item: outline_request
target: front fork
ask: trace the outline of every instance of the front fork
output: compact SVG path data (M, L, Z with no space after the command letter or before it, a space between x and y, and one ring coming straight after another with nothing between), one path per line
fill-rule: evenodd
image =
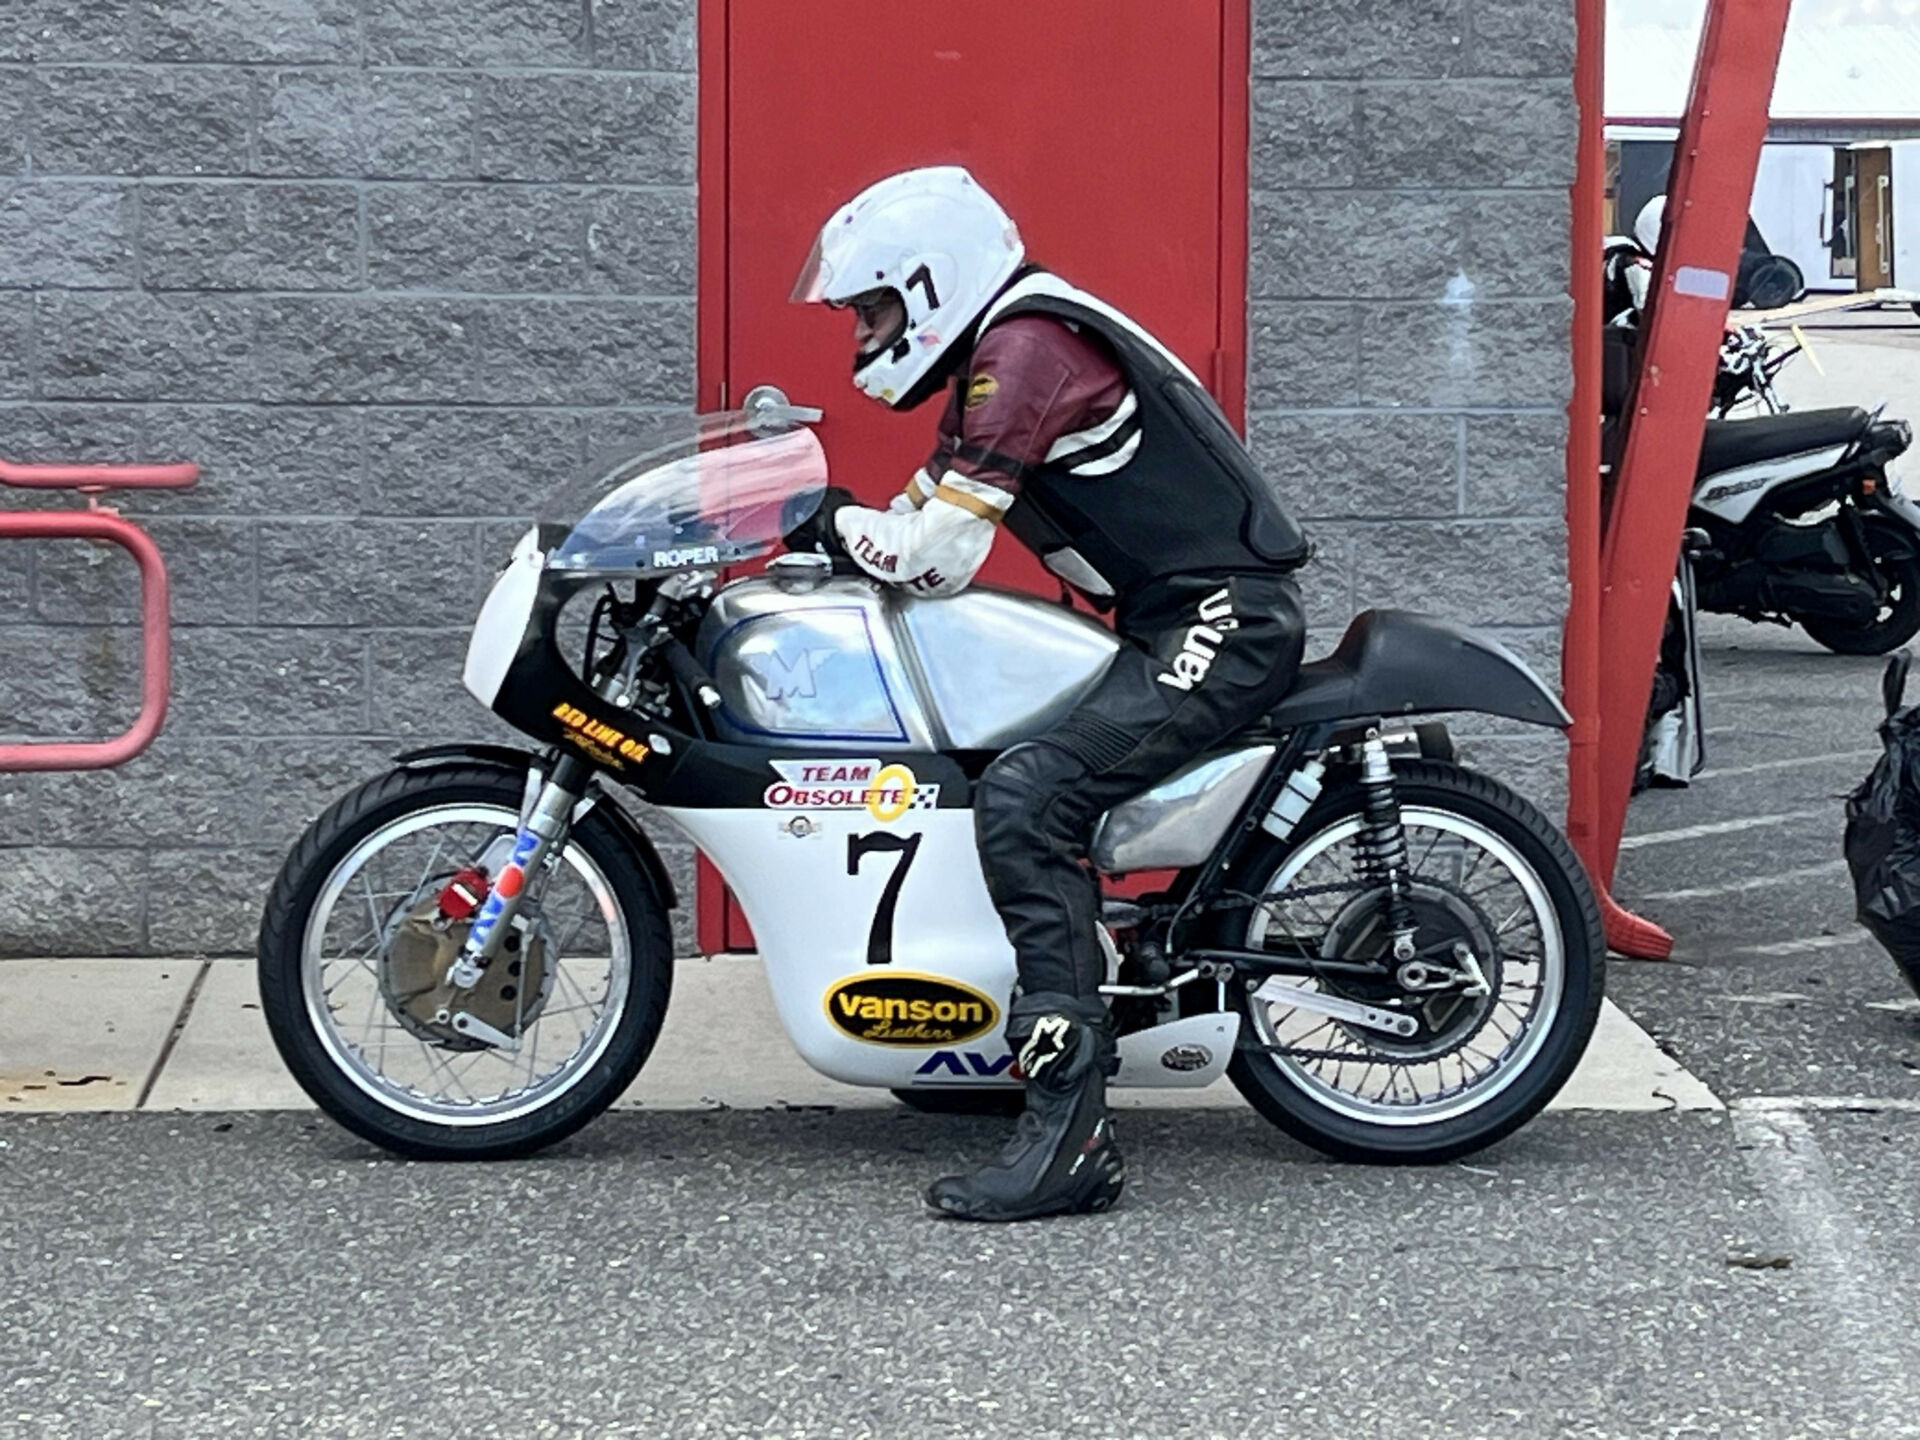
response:
M457 1031L505 1049L517 1048L518 1040L492 1028L460 1008L460 1002L477 986L514 926L529 878L538 875L546 861L565 845L574 813L591 779L591 765L576 756L561 755L529 808L523 812L507 861L490 880L488 893L475 917L461 954L447 974L455 993L436 1019Z

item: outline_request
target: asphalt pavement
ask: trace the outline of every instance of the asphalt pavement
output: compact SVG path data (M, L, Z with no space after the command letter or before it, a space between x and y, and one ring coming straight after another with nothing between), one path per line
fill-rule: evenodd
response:
M1920 1014L1890 961L1855 927L1839 849L1840 799L1871 763L1880 662L1827 655L1799 633L1711 619L1705 636L1710 768L1692 787L1636 800L1616 893L1678 937L1670 963L1613 965L1609 994L1730 1108L1656 1113L1553 1112L1494 1150L1444 1168L1374 1169L1323 1162L1243 1110L1137 1111L1123 1120L1132 1183L1113 1215L997 1230L929 1219L916 1198L925 1180L996 1145L1002 1123L877 1109L617 1111L538 1159L488 1167L421 1166L386 1158L308 1112L0 1116L0 1436L1283 1436L1316 1437L1894 1437L1920 1434ZM1920 324L1885 311L1886 332L1817 341L1835 390L1920 413ZM1825 398L1811 377L1788 376L1801 404Z

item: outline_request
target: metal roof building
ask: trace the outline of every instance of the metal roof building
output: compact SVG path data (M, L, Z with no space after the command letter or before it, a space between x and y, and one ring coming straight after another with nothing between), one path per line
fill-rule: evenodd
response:
M1920 0L1795 0L1772 102L1773 139L1850 141L1920 135ZM1672 124L1684 107L1704 10L1704 0L1609 0L1606 39L1606 112L1610 124Z

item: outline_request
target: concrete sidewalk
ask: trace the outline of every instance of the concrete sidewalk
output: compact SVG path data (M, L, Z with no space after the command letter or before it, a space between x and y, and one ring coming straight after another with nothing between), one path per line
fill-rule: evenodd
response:
M176 960L0 960L0 1113L88 1110L175 1110L230 1111L306 1108L309 1103L282 1066L261 1017L251 960ZM641 1077L620 1103L623 1107L668 1110L891 1106L887 1091L846 1086L814 1074L785 1042L758 959L681 960L663 1036ZM1634 1111L1719 1109L1720 1101L1609 1001L1582 1067L1554 1105L1560 1109ZM1244 1103L1224 1080L1201 1091L1116 1090L1116 1103L1129 1108L1232 1107ZM741 1034L760 1036L751 1064L742 1064Z

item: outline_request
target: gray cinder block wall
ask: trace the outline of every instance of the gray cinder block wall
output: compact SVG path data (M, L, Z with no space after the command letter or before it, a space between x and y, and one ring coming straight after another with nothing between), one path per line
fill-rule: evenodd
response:
M1266 472L1311 527L1322 556L1303 576L1315 654L1332 646L1350 613L1371 605L1425 609L1493 630L1557 689L1565 607L1565 408L1570 388L1569 205L1578 117L1571 86L1575 39L1573 0L1254 0L1252 32L1249 436ZM1559 819L1565 807L1564 743L1555 735L1459 716L1454 727L1469 758L1522 789Z
M478 596L531 498L602 442L693 393L695 0L0 0L0 453L16 458L197 459L205 479L188 495L128 499L166 551L175 581L175 703L164 738L120 773L0 778L0 954L231 953L249 950L261 898L285 848L314 813L402 746L490 733L458 684L459 658ZM1551 676L1564 602L1561 519L1567 214L1573 131L1571 0L1254 0L1250 413L1258 452L1324 546L1309 583L1320 649L1362 603L1419 604L1498 628ZM138 692L132 566L81 544L0 545L0 736L118 729ZM1559 794L1558 745L1498 734L1479 746L1484 759L1550 802Z
M176 694L166 733L151 753L117 774L1 778L0 953L164 953L250 950L262 898L284 850L325 803L408 745L487 735L490 721L458 687L464 634L519 517L596 446L652 408L685 409L693 391L695 0L0 0L0 453L23 458L194 458L205 469L197 491L134 501L166 554L175 581ZM0 547L0 734L118 729L137 694L133 567L75 544Z

